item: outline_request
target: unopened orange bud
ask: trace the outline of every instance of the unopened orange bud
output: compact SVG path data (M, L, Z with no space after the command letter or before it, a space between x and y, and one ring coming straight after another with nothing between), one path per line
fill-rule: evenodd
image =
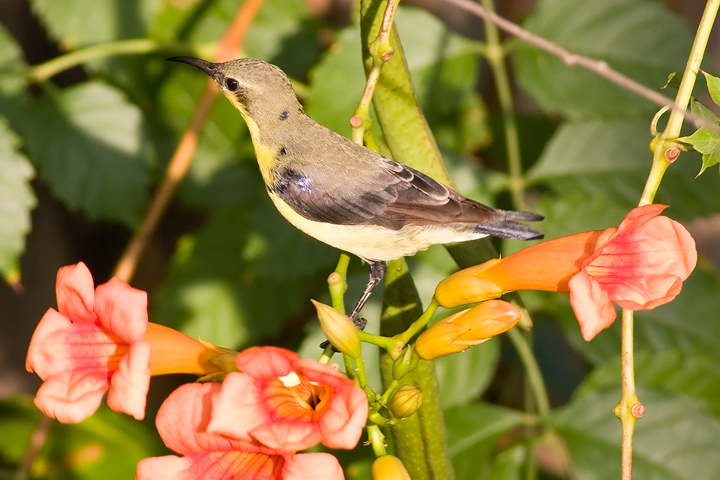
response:
M431 360L446 355L463 351L472 346L485 342L490 338L506 331L515 325L519 321L521 313L518 308L502 300L490 300L470 309L463 310L440 321L429 328L418 337L416 344L416 352L422 359Z
M224 371L223 366L214 361L223 356L231 355L229 350L220 348L208 342L196 340L176 330L154 323L148 323L147 329L141 340L151 346L150 367L151 375L159 375L177 373L193 374L203 376ZM233 355L232 365L228 371L236 371Z
M361 355L361 342L357 327L353 323L348 316L329 306L311 299L317 310L322 330L326 337L337 350L354 358L359 358Z
M374 461L371 468L371 472L372 480L412 480L407 470L400 459L391 455L383 455Z
M480 265L462 270L446 278L440 282L436 288L435 297L439 304L446 308L453 308L463 305L480 302L500 297L503 293L507 293L503 289L487 279L481 278L481 272L499 261L498 259L493 259Z
M400 419L409 417L417 411L422 405L422 389L420 386L412 384L404 384L392 396L389 404L389 408L393 415L395 417Z

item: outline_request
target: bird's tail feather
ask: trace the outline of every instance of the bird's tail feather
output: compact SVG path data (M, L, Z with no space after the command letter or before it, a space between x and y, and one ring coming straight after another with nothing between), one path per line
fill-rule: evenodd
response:
M519 221L539 221L545 218L541 215L533 212L517 211L508 211L498 210L498 221L493 223L476 225L475 231L502 238L525 240L543 239L544 234L538 230L525 224L519 223Z

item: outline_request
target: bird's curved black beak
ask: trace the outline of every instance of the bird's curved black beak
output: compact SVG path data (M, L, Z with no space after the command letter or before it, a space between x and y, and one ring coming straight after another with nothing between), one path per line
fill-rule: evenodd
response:
M187 56L178 56L169 58L165 60L176 62L188 64L193 66L199 69L211 77L214 78L217 73L217 64L210 62L199 58Z

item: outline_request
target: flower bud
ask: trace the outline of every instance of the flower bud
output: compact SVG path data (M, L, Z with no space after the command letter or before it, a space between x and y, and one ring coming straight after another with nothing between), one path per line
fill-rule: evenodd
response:
M442 280L435 289L435 297L439 304L446 308L453 308L463 305L480 302L500 297L505 291L500 287L488 280L478 276L484 270L500 260L494 259L477 266L462 270Z
M357 327L353 323L348 316L327 305L326 305L311 299L317 310L322 330L326 337L337 350L354 358L359 358L361 355L361 342Z
M415 369L420 359L414 351L413 345L406 345L399 357L394 362L392 368L392 376L394 380L399 380L405 376L406 374Z
M422 406L422 389L420 386L413 384L404 384L392 396L389 404L389 408L394 417L401 419L409 417L417 411Z
M374 461L371 468L371 472L372 480L412 480L407 470L400 459L391 455L383 455Z
M506 331L516 324L520 320L521 313L518 308L502 300L490 300L470 309L463 310L440 321L429 328L418 337L416 344L416 352L422 359L431 360L446 355L463 351L472 346L485 342L491 337Z

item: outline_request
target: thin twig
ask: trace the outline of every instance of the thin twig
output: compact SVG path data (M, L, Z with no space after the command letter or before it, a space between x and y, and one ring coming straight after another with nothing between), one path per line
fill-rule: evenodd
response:
M46 62L30 67L29 78L31 82L44 82L60 72L95 59L121 55L135 55L160 51L178 50L180 46L172 46L165 43L161 44L151 39L131 39L94 45L76 50L54 58Z
M368 75L363 93L358 106L350 121L352 128L352 140L361 145L363 144L364 135L370 125L371 119L370 120L369 110L375 88L379 79L381 70L385 63L390 60L394 54L389 40L395 14L399 0L388 0L379 33L376 39L370 43L369 48L373 63Z
M47 416L43 415L36 425L32 434L29 445L21 462L17 474L17 479L23 479L30 478L30 471L38 453L45 444L47 440L50 428L55 420Z
M195 111L189 127L184 133L167 167L165 176L153 199L141 226L134 235L117 264L114 274L128 283L133 275L150 238L154 232L172 197L174 192L187 171L196 150L200 134L206 122L218 91L213 81L209 80L208 85ZM236 56L249 26L263 3L263 0L246 0L238 11L234 20L220 42L215 58L216 62L228 61Z
M506 32L559 58L567 65L576 65L591 71L604 78L662 107L666 107L680 114L698 128L706 128L720 134L720 127L693 114L663 95L639 83L615 70L604 61L594 59L571 52L557 44L537 35L502 17L486 9L480 5L466 0L442 0L470 13L493 23Z

